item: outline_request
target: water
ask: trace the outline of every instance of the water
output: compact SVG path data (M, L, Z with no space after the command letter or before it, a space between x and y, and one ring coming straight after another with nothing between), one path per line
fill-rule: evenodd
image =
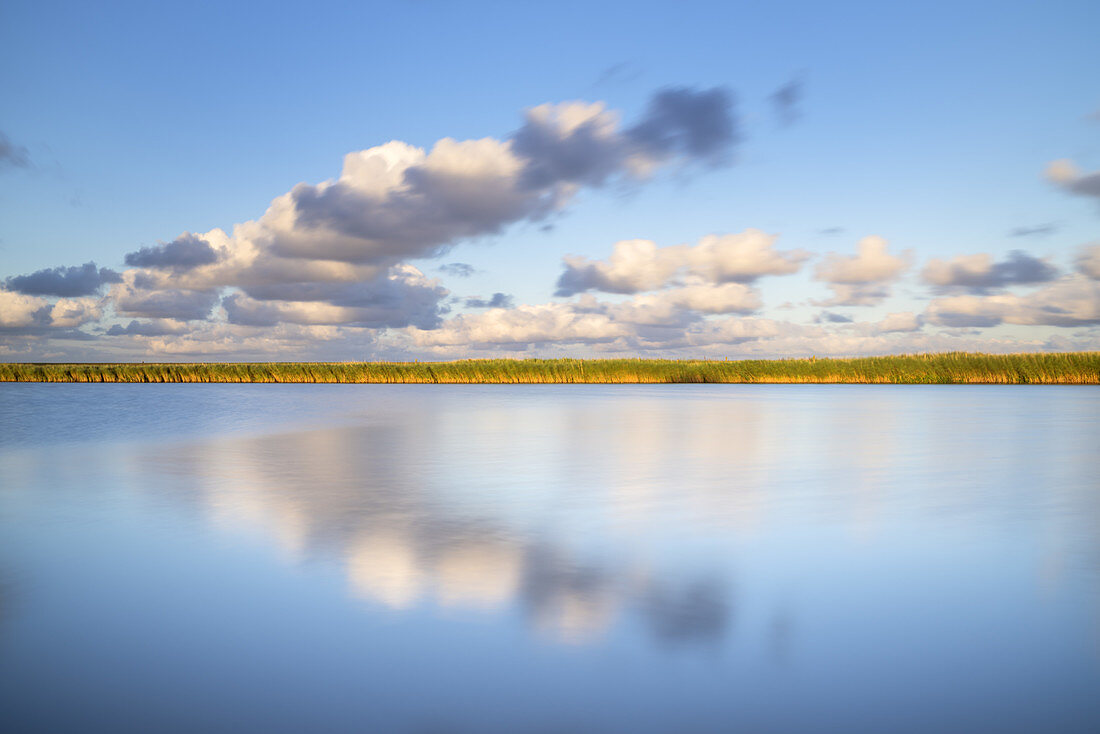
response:
M22 732L929 732L1095 732L1100 726L1100 389L1083 387L663 386L15 385L0 385L0 730Z

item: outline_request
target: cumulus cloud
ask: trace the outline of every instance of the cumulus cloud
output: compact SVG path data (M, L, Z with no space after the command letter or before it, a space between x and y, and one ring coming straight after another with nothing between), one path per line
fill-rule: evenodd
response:
M694 246L679 245L660 248L650 240L627 240L616 243L607 261L593 261L581 256L569 256L564 259L565 269L558 281L556 295L567 296L591 290L628 294L657 289L684 275L690 275L709 283L751 283L766 275L782 275L797 272L809 254L801 250L777 251L772 248L776 238L753 228L738 234L705 236Z
M565 344L591 344L629 336L630 330L624 325L615 323L607 314L577 311L570 304L545 304L535 306L523 305L513 309L496 309L475 315L464 314L448 320L437 330L415 330L408 332L412 342L417 347L459 346L464 347L497 346L524 347L529 345L550 343Z
M233 293L221 300L229 322L257 326L269 326L281 323L324 325L352 325L367 328L403 327L411 325L426 329L435 328L439 323L442 310L439 303L449 292L412 266L399 265L392 268L386 277L364 282L344 283L305 283L294 286L281 286L269 293L263 288L254 288L248 293ZM285 296L281 298L262 297L270 295Z
M5 280L5 287L10 290L29 295L44 296L75 297L94 294L105 284L116 283L121 280L120 274L107 268L98 268L93 261L80 266L58 267L39 270L29 274L10 277Z
M1046 176L1053 183L1069 193L1096 198L1100 198L1100 170L1089 173L1082 173L1075 164L1066 159L1060 159L1050 163L1046 170Z
M948 260L932 259L922 271L922 279L942 291L963 290L979 293L1012 285L1032 284L1052 281L1058 277L1060 271L1045 260L1034 257L1020 250L1013 250L1002 262L994 262L990 255L983 253L959 256Z
M97 319L102 315L99 300L91 298L63 298L52 302L44 298L20 293L0 288L0 329L22 333L30 333L55 329L72 329Z
M135 252L127 253L125 258L126 265L137 267L176 270L189 270L200 266L214 264L218 259L218 254L207 240L190 233L185 233L173 241L150 247L144 247Z
M24 146L15 144L2 132L0 132L0 170L7 168L26 168L30 167L31 163L28 149Z
M139 321L135 319L130 321L125 327L120 324L114 324L104 333L108 336L124 336L157 337L188 333L190 329L186 322L169 319L152 319Z
M528 109L524 125L508 139L441 140L428 152L397 141L346 156L341 178L317 185L300 184L270 211L272 252L285 257L321 258L356 263L389 265L399 259L436 256L459 240L499 233L505 226L520 221L536 221L565 206L581 186L600 186L615 176L640 176L672 161L718 161L736 141L731 95L723 89L696 91L685 87L658 91L641 121L629 128L622 128L617 114L596 103L571 102Z
M815 270L815 279L827 283L834 292L834 297L821 303L826 306L849 305L875 305L890 295L889 285L910 265L907 258L889 254L887 240L877 236L868 236L858 242L858 255L848 256L831 253Z
M910 312L898 312L891 313L873 326L876 333L912 332L920 329L923 324L923 319L920 315Z
M989 295L965 295L935 299L928 306L926 314L931 323L952 327L990 327L1003 323L1027 325L1076 326L1100 324L1100 282L1075 274L1062 279L1026 295L1006 293Z
M218 292L214 290L199 290L164 288L145 289L135 284L133 277L113 287L111 291L111 296L115 309L120 316L183 320L203 320L207 318L218 299Z
M260 218L235 225L231 231L185 232L173 240L127 253L124 263L131 268L121 275L92 265L54 269L8 279L7 290L33 296L73 297L93 293L105 283L114 284L104 299L109 314L132 320L106 332L116 338L139 337L170 329L168 323L226 319L234 328L273 328L279 325L307 328L436 328L446 312L447 290L407 263L408 259L438 256L461 240L499 233L514 222L534 222L565 208L582 187L602 186L614 179L643 180L664 165L719 162L738 140L730 93L722 89L670 88L655 93L642 117L628 126L602 104L575 102L529 108L519 129L503 139L456 140L446 137L427 150L396 141L346 155L340 177L314 185L303 183L273 201ZM12 307L4 319L24 324L47 304L8 299ZM469 265L454 262L439 271L463 278L475 272ZM502 293L483 304L493 310L511 305Z
M490 299L483 299L476 297L466 298L464 304L467 308L475 308L479 309L492 308L510 308L514 306L514 300L512 296L501 292L495 292Z

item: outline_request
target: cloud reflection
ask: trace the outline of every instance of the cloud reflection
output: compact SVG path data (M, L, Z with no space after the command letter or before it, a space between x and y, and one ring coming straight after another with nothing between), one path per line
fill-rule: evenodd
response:
M145 454L144 468L163 472L166 467L186 484L189 503L197 500L218 523L262 528L289 558L334 560L344 567L351 596L401 613L428 605L488 613L517 610L536 634L564 643L578 644L596 641L626 616L637 617L656 643L672 645L718 639L724 635L730 619L726 585L713 574L685 579L661 577L639 560L588 556L563 537L532 531L521 523L494 515L491 506L450 496L432 470L432 426L422 426L413 412L389 416L377 425L359 425L170 447L165 454ZM643 474L625 475L641 487L647 483Z

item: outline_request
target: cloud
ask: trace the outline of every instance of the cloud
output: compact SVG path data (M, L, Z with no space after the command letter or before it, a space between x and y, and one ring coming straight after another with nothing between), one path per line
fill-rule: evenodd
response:
M15 144L2 132L0 132L0 170L7 168L30 168L31 162L28 149L24 146Z
M849 305L875 305L890 295L888 284L895 280L909 265L907 258L891 255L888 251L888 242L879 236L869 236L858 241L858 255L847 256L831 253L815 270L815 279L827 283L834 292L834 297L818 304L826 306Z
M457 346L466 347L507 345L513 347L525 347L532 344L556 343L561 344L588 344L608 341L630 335L627 326L615 323L607 314L578 312L569 304L545 304L536 306L523 305L512 309L496 309L475 315L464 314L448 320L437 330L414 330L409 332L413 345L421 347Z
M1093 280L1100 280L1100 243L1083 246L1075 259L1075 265L1077 270Z
M979 296L967 295L935 299L928 306L926 316L932 323L952 327L990 327L1003 323L1027 325L1076 326L1100 324L1100 283L1079 275L1065 277L1036 291L1023 296L1009 293Z
M191 330L185 322L169 319L153 319L144 321L132 320L125 326L118 324L113 325L104 333L108 336L125 336L156 337L185 334Z
M610 293L633 293L660 288L685 265L680 250L673 248L659 248L652 240L621 240L615 244L611 256L605 261L592 261L582 256L566 256L564 260L565 270L559 278L555 295L565 297L591 290L597 290Z
M1012 285L1032 284L1052 281L1059 276L1059 270L1044 260L1036 258L1020 250L1011 251L1005 261L994 262L991 256L985 253L959 256L946 261L938 259L931 260L922 271L921 278L941 291L964 290L979 293Z
M1042 237L1057 232L1059 228L1057 224L1053 223L1038 224L1038 225L1018 227L1009 231L1008 236L1013 237Z
M72 329L100 318L102 312L98 299L86 298L62 298L53 302L41 297L0 289L0 329L21 333L32 333L54 329Z
M850 323L854 320L852 317L832 312L822 311L815 319L815 323Z
M162 289L148 290L134 284L132 278L128 281L112 287L111 296L117 313L124 316L182 320L203 320L207 318L218 299L218 292L214 290Z
M218 254L205 239L189 233L185 233L173 241L152 247L145 247L125 255L125 264L134 267L180 270L188 270L198 267L215 263L218 259Z
M349 325L367 328L403 327L412 325L425 329L437 328L443 309L440 303L449 293L436 282L426 278L421 271L410 265L393 266L385 277L363 282L281 284L273 288L255 287L244 293L229 294L222 301L229 322L257 326L271 326L279 323Z
M5 286L10 290L29 295L69 297L84 296L93 294L106 284L119 282L122 278L118 273L107 268L98 268L93 261L80 266L60 267L39 270L29 274L10 277L6 279Z
M44 299L26 295L8 290L0 290L0 328L19 328L34 325L38 314L49 307L49 302Z
M919 330L923 325L924 321L922 317L912 312L898 312L891 313L874 325L874 332L882 334L900 332L911 332Z
M772 248L776 238L753 228L739 234L705 236L694 246L673 246L660 248L650 240L627 240L616 243L607 261L593 261L581 256L569 256L564 259L565 270L559 278L555 295L568 296L591 290L613 293L636 293L659 288L686 274L710 283L751 283L766 275L782 275L797 272L809 254L801 250L777 251Z
M791 125L801 117L800 105L804 96L804 80L800 77L796 77L779 88L769 96L774 116L778 124L785 126Z
M514 300L512 296L501 292L493 293L491 298L487 300L476 298L467 298L464 303L467 308L476 308L480 309L489 308L510 308L514 306Z
M466 263L456 262L439 266L437 270L442 273L456 277L467 278L475 274L476 270L473 266Z
M732 94L722 87L699 91L684 87L670 87L656 93L650 101L646 114L640 122L628 131L628 138L648 155L656 158L680 156L690 160L697 159L722 162L740 137L732 111L733 104Z
M327 259L353 263L388 265L401 259L436 256L460 240L500 233L505 226L521 221L537 221L565 207L580 186L601 186L614 176L640 177L669 162L719 161L736 141L731 95L723 89L697 91L683 87L657 92L642 119L630 129L621 129L618 116L597 103L570 102L528 109L524 125L508 139L439 140L429 152L397 141L346 156L341 178L317 185L298 184L286 198L275 201L265 218L272 252L282 257Z
M1096 171L1086 174L1082 174L1074 163L1066 159L1060 159L1050 163L1046 170L1046 177L1056 185L1069 193L1096 198L1100 198L1100 171Z
M115 284L106 295L108 313L131 319L167 319L192 322L224 319L237 328L273 328L278 325L375 329L414 327L436 329L446 311L447 290L407 263L408 259L438 256L461 240L494 234L517 222L536 222L565 208L580 189L617 179L642 181L663 166L718 161L736 141L731 97L725 90L677 88L657 92L642 117L629 127L620 124L618 114L597 103L571 102L530 108L517 132L502 139L457 140L445 137L427 150L396 141L346 155L339 178L314 185L303 183L273 200L261 217L235 225L231 231L185 232L172 241L128 252L124 260L131 269L120 275L106 269L64 268L13 278L10 286L55 295L87 293L106 282ZM133 321L112 334L119 339L155 328ZM440 271L460 278L472 274L473 267L454 262ZM486 304L495 308L509 303L499 298Z
M608 84L624 84L638 79L642 74L642 70L633 63L629 61L621 61L606 67L599 75L594 83L594 86L600 86Z

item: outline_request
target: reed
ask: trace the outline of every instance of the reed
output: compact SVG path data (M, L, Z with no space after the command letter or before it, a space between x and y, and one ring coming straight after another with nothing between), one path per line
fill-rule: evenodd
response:
M42 382L263 383L449 383L453 384L618 383L871 383L900 384L1100 384L1100 352L1089 352L999 355L955 352L949 353L837 359L715 360L607 359L499 359L440 362L356 362L334 363L281 362L261 363L0 363L0 381Z

